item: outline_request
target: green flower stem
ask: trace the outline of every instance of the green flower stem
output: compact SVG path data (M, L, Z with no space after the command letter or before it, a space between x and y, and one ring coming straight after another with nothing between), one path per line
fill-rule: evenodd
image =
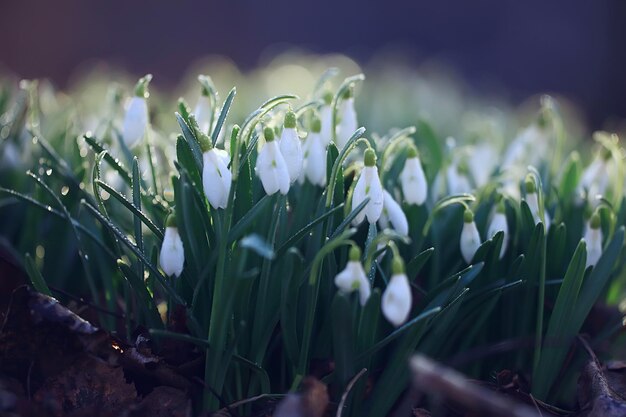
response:
M540 263L538 297L537 312L535 334L535 341L533 359L533 375L538 375L538 366L540 362L542 343L544 312L546 273L546 265L547 233L544 233L542 238L540 251L541 255Z

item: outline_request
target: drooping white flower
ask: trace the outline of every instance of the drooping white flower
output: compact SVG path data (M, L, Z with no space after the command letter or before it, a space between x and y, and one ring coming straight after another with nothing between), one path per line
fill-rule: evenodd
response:
M401 235L408 236L408 221L401 207L393 198L390 193L383 189L383 210L378 221L382 229L388 228L390 222L395 230Z
M381 308L384 316L393 326L397 327L404 323L407 319L411 310L412 298L410 285L407 277L404 271L404 266L402 260L394 256L392 267L392 276L383 294L381 302Z
M149 74L139 80L136 86L134 96L128 102L122 129L122 136L125 144L129 148L137 144L144 136L148 128L149 122L148 108L146 98L149 96L147 88L152 76Z
M542 221L540 213L540 210L535 182L529 177L526 181L525 188L526 186L526 195L525 200L532 214L536 224ZM549 228L551 223L550 217L548 212L544 208L544 224L546 232Z
M374 223L380 218L383 208L383 191L376 165L376 156L373 149L369 148L365 151L364 160L364 167L355 186L352 199L352 209L356 207L369 196L369 200L363 211L362 209L352 222L355 225L361 224L366 217L370 224Z
M487 184L491 175L497 164L499 155L491 144L486 142L484 143L478 144L470 148L470 156L467 160L468 169L477 187L481 187Z
M303 152L301 142L296 129L296 114L292 111L288 111L285 116L284 125L280 140L280 150L287 165L290 181L292 184L300 176L303 164Z
M283 157L278 144L274 139L274 132L270 127L266 127L264 131L265 141L266 141L258 155L255 170L261 181L266 194L271 195L279 191L284 195L288 194L290 183L290 179L287 165Z
M548 130L537 123L533 123L522 131L510 144L505 153L502 164L502 169L505 170L520 165L524 166L535 165L546 155L549 150L550 142L549 144Z
M424 172L416 148L412 145L408 151L404 167L400 175L401 186L405 201L409 204L415 204L419 205L423 204L427 196L428 188Z
M309 180L312 184L324 187L326 182L327 164L326 151L326 147L321 136L320 129L320 119L314 118L312 122L311 132L308 135L304 143L303 152L304 157L303 166L303 170L301 177Z
M211 102L209 97L203 94L199 97L194 110L194 114L197 120L199 127L203 132L208 134L209 129L212 115Z
M463 218L464 222L460 238L460 248L463 258L467 264L470 264L476 252L479 248L481 244L480 235L474 221L474 216L471 210L466 209Z
M487 235L487 239L492 239L498 232L503 231L503 238L499 258L500 260L504 255L508 246L509 230L508 225L506 217L504 210L504 205L502 200L498 205L489 225Z
M453 195L465 193L469 193L472 191L472 187L467 176L467 170L465 166L461 165L461 166L456 162L455 162L449 166L446 171L447 189L449 195Z
M331 106L332 98L332 93L328 92L324 96L324 103L319 110L321 123L321 138L322 142L325 146L329 145L331 141L333 136L332 131L332 110Z
M224 160L224 151L220 152L217 149L213 148L203 153L203 169L202 178L204 191L207 199L213 208L226 208L228 201L230 192L232 177L231 171L228 168L228 162Z
M594 213L588 222L583 239L585 240L587 247L587 254L586 267L595 266L602 255L602 234L600 217L598 213Z
M361 252L359 248L355 246L350 249L349 260L346 265L345 269L338 273L335 278L335 284L341 292L348 293L357 290L359 291L360 305L365 305L370 296L371 292L370 283L366 275L360 260L361 256Z
M609 171L611 159L610 160L611 155L608 150L603 149L601 154L597 155L590 165L586 167L582 174L578 187L578 193L593 197L597 195L604 195L608 187L610 175Z
M185 259L184 254L183 244L177 227L175 214L171 213L166 220L166 227L159 258L160 266L167 276L173 276L178 277L181 275L183 268Z
M358 128L357 117L354 105L354 100L352 88L349 88L346 92L341 103L339 115L340 117L340 121L337 127L336 141L336 145L339 151L343 149L351 137Z

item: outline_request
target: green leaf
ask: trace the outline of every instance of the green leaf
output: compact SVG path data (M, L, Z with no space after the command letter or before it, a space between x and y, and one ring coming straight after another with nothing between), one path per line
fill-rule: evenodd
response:
M203 166L202 150L201 149L198 141L191 129L180 114L176 113L175 115L183 134L183 137L187 143L192 153L197 167L199 172L202 172Z
M25 268L28 275L34 288L39 292L46 295L52 296L52 294L45 281L45 280L38 269L35 262L32 258L30 254L27 253L25 256Z
M581 240L578 245L569 265L557 297L554 309L545 336L545 344L542 349L537 372L533 377L533 395L540 399L545 400L563 362L570 349L570 342L579 328L572 328L571 316L576 306L585 271L586 257L586 246L584 240Z
M350 300L347 295L337 292L332 302L331 308L332 324L333 357L335 364L335 368L334 375L341 391L345 387L354 373L354 325L353 310L351 307Z
M236 89L234 86L229 93L223 105L218 118L214 129L212 133L212 140L213 146L215 146L222 128L231 106L235 95L236 95Z
M436 248L432 247L425 250L418 254L408 262L406 266L406 270L407 276L411 279L417 276L432 254Z
M228 242L231 243L237 240L245 233L247 229L260 215L264 213L265 208L272 200L272 196L264 195L236 224L232 226L230 231L228 234Z

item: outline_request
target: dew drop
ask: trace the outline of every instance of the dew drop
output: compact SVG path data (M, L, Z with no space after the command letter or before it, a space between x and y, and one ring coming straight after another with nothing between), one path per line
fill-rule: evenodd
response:
M42 245L38 245L36 248L35 253L37 258L42 259L44 258L45 254L45 249Z
M50 176L52 173L52 169L50 168L49 167L46 171L46 175Z
M64 197L65 196L69 193L69 187L67 186L63 186L61 189L61 193Z

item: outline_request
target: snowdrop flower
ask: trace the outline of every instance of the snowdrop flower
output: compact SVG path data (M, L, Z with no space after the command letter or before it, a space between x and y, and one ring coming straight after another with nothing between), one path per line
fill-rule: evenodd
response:
M321 136L322 142L325 146L329 145L331 141L333 136L332 129L332 110L331 106L332 100L332 93L328 92L324 95L324 106L323 104L319 111L320 113L321 125Z
M516 166L521 165L525 166L529 165L536 165L541 158L546 155L549 150L549 144L548 131L544 126L545 122L540 121L532 124L522 131L511 143L505 153L502 164L502 169L507 169Z
M285 114L284 125L280 140L280 150L287 165L287 169L289 174L290 183L293 183L300 175L303 163L303 152L300 139L296 129L296 116L294 112L290 110Z
M175 214L171 213L166 220L166 227L159 258L160 266L167 276L172 276L179 277L182 272L184 264L184 253L183 244L178 231Z
M467 167L456 162L455 162L449 166L446 172L446 176L448 191L448 195L453 195L465 193L468 193L472 191L472 187L466 174L468 173Z
M384 316L393 326L397 327L404 323L407 319L411 310L412 298L410 286L404 268L404 263L399 257L395 256L392 263L392 276L383 294L381 302L381 308Z
M130 148L139 142L144 136L148 128L149 121L148 118L148 108L146 98L149 96L148 91L148 85L153 75L148 74L139 80L135 88L134 95L129 101L127 107L122 129L122 135L125 145Z
M200 130L205 133L208 133L210 125L212 114L211 103L209 95L208 97L209 92L203 87L202 92L197 102L194 110L194 114L198 123Z
M587 254L586 267L595 266L602 254L602 234L600 217L596 211L592 216L587 225L585 233L583 238L587 245Z
M404 167L400 175L401 186L405 201L409 204L415 204L419 205L423 204L427 196L428 188L424 172L416 149L414 145L411 145L408 150L407 157Z
M498 232L502 231L504 235L499 256L499 259L502 259L506 251L508 244L508 240L509 232L508 225L505 213L505 209L504 202L500 201L497 206L488 228L487 237L488 239L492 239Z
M541 219L537 192L535 183L531 177L527 177L525 185L526 191L526 196L525 200L528 205L536 224L542 221ZM548 230L550 226L550 218L548 212L544 208L544 220L545 230Z
M371 292L370 283L366 275L360 260L361 256L361 252L359 248L354 246L350 249L349 260L344 270L338 273L334 281L339 290L345 293L349 293L356 290L359 290L360 305L365 305L370 296Z
M290 178L286 162L283 157L278 144L274 139L274 132L271 127L266 127L264 131L265 143L258 155L255 170L261 181L264 189L269 196L279 191L284 195L288 193L290 185Z
M226 208L228 203L232 179L232 173L228 168L228 164L230 159L228 153L222 150L213 147L211 140L204 131L201 130L194 114L189 116L190 126L198 141L202 152L203 161L202 182L205 195L211 206L216 209L221 208Z
M308 135L305 141L303 150L304 156L303 168L301 178L306 177L312 184L324 187L326 180L327 163L326 154L326 146L320 132L321 126L320 118L314 117L312 123L311 131Z
M337 127L336 144L339 151L343 149L351 137L358 128L356 112L354 106L353 89L351 86L346 92L343 98L340 109L340 115L341 119Z
M460 238L460 248L463 258L467 264L470 264L476 252L481 244L480 236L474 220L474 216L472 210L466 209L463 216L464 222Z
M408 222L406 216L401 207L393 198L390 193L383 189L383 210L378 221L382 229L388 228L389 222L400 235L408 236Z
M610 177L609 172L609 166L611 155L607 149L602 149L601 154L597 156L590 165L586 167L582 174L578 187L578 193L582 195L582 194L586 193L587 196L604 195L608 186Z
M374 223L380 218L383 208L383 191L376 165L376 155L373 149L369 148L365 151L364 160L364 167L355 186L352 199L352 207L355 208L369 196L370 199L364 209L360 211L353 221L354 225L361 224L366 216L370 224Z

